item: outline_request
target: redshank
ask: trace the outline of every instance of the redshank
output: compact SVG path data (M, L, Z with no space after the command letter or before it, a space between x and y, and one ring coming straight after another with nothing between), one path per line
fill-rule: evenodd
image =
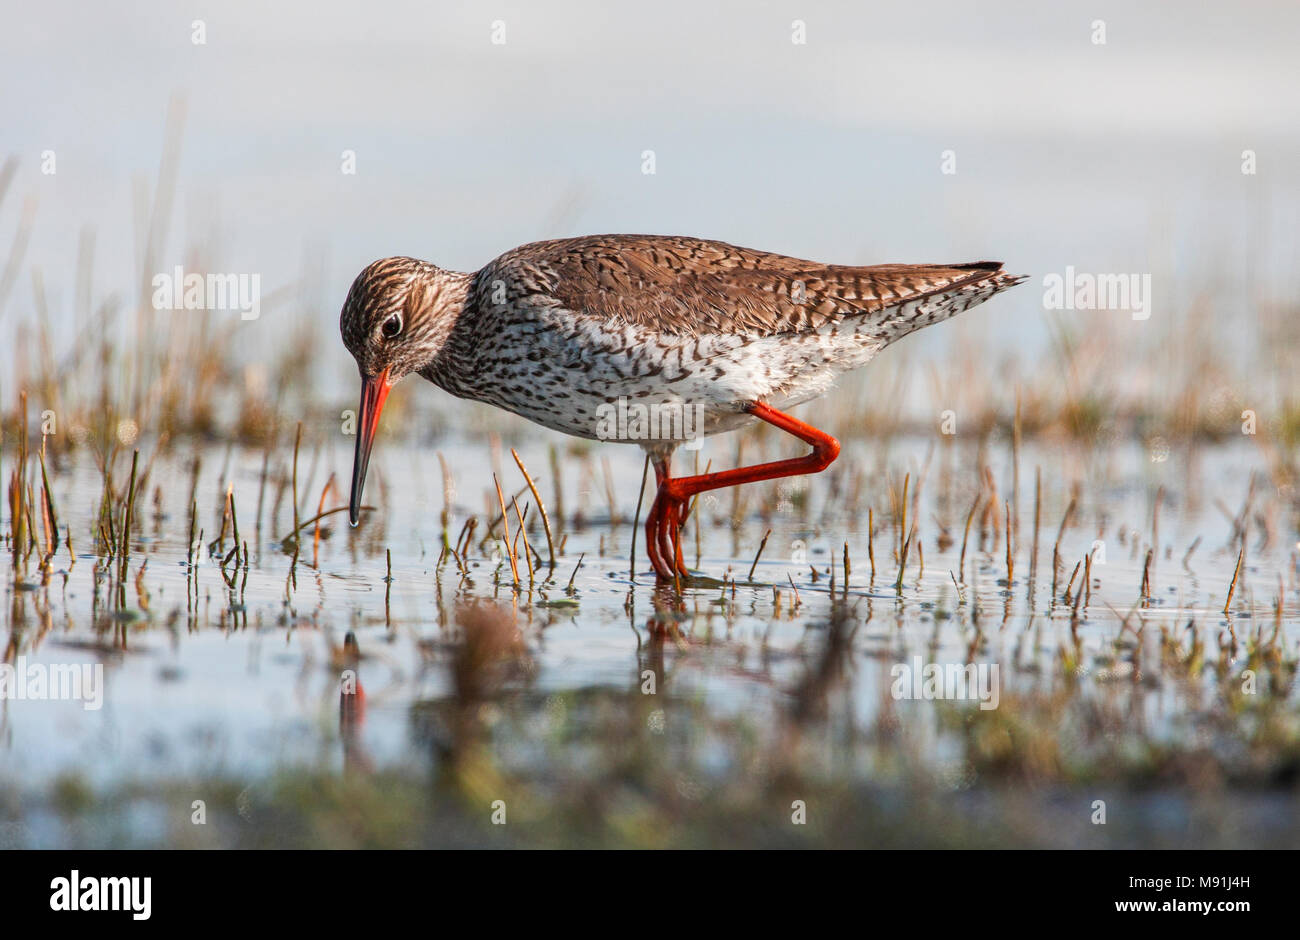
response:
M343 341L357 362L363 383L349 512L356 525L368 463L382 407L394 383L415 372L456 396L490 403L551 429L593 440L620 439L646 448L659 486L645 525L647 552L659 578L687 575L679 543L687 502L702 491L824 470L840 452L836 438L783 412L825 393L839 374L863 365L885 346L923 327L950 318L1025 279L1004 273L999 262L934 265L891 264L865 267L827 265L691 237L604 235L537 242L511 250L474 273L453 272L411 257L386 257L367 266L353 282L339 318ZM805 456L687 477L671 476L671 455L686 440L735 429L755 421L767 421L813 447ZM697 421L609 421L612 407L647 415L696 415Z

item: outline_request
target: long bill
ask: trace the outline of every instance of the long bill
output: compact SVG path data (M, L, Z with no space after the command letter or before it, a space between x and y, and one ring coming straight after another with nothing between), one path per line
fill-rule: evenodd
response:
M382 409L390 390L388 369L376 375L363 379L359 413L359 420L350 498L349 516L351 525L355 527L358 523L362 496L371 451L374 441Z

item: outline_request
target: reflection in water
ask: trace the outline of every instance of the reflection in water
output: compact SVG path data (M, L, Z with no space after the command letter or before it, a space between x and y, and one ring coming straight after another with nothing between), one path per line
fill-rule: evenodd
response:
M499 800L529 813L553 791L578 789L590 807L636 805L645 789L663 786L688 804L717 788L753 781L757 792L807 788L810 774L846 785L904 773L965 788L999 778L1061 780L1083 768L1141 759L1161 766L1183 747L1203 762L1258 747L1236 715L1275 728L1295 676L1296 559L1285 540L1251 540L1230 616L1222 612L1241 530L1210 512L1161 513L1161 553L1148 552L1149 490L1115 483L1145 473L1105 467L1106 484L1061 485L1047 456L1037 565L1028 506L1007 566L1007 512L971 512L980 490L963 493L957 479L910 494L919 550L899 581L896 565L902 549L887 476L875 494L859 466L817 480L786 508L755 491L748 515L722 503L698 527L704 578L677 589L628 576L629 506L614 526L586 505L584 530L552 511L561 564L518 586L491 532L495 490L475 534L473 507L451 502L445 551L427 513L377 509L374 521L321 538L316 564L270 540L289 530L287 505L261 521L269 540L235 567L230 535L220 554L206 550L229 505L230 480L257 485L264 454L246 454L197 486L222 492L196 554L188 546L189 513L156 518L132 548L127 608L120 607L121 568L105 555L55 556L48 578L19 582L6 603L4 660L104 662L107 684L103 710L87 713L71 702L0 701L4 770L38 782L76 771L101 784L211 772L235 774L245 789L284 766L318 766L324 745L342 758L343 778L375 779L397 767L431 768L434 788L476 811ZM998 709L979 713L961 702L891 699L889 668L916 655L935 663L1000 664L1004 688ZM420 452L413 452L408 474L393 454L378 468L379 492L419 492ZM60 494L65 524L88 526L101 496L91 483ZM1268 520L1285 507L1258 486L1250 516ZM157 460L152 479L188 478L191 462ZM1251 758L1264 777L1285 775L1276 748ZM1201 474L1233 485L1240 464L1230 457ZM894 442L895 460L923 459L929 448ZM486 449L460 454L448 468L490 462ZM571 486L592 489L600 473L566 473ZM631 455L609 472L640 476ZM326 479L331 458L322 452L314 475ZM770 528L769 544L756 565L753 552ZM1255 692L1241 692L1245 671L1254 674ZM836 507L824 498L833 488L848 504Z
M349 631L340 650L335 651L333 658L335 668L340 670L339 727L343 750L345 772L367 774L373 770L373 763L361 739L361 735L365 721L366 695L360 673L361 654L355 633Z

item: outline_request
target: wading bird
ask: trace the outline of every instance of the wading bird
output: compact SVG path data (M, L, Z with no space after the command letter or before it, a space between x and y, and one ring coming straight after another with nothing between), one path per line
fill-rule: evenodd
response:
M691 409L702 418L692 434L712 435L764 420L812 446L805 456L694 476L672 477L670 461L684 434L635 435L615 437L646 448L659 486L646 523L646 549L659 578L688 575L680 548L680 529L691 496L722 487L822 471L838 456L838 441L783 411L824 394L839 374L861 366L895 340L975 306L1025 279L1004 273L999 262L940 265L891 264L865 267L827 265L690 237L607 235L544 241L515 248L473 273L452 272L407 256L381 259L364 268L352 285L339 318L343 341L358 363L363 383L349 513L355 526L379 415L393 384L415 372L454 395L493 404L546 427L587 439L609 439L608 409L614 402L654 409Z

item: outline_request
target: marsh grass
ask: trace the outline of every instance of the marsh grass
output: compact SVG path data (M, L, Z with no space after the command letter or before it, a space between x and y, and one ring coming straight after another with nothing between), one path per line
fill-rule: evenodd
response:
M1 272L0 303L6 311L0 366L0 479L5 480L6 662L60 640L85 642L102 655L127 657L131 642L217 631L232 639L346 629L345 661L359 672L404 638L416 637L414 672L443 676L447 691L405 703L412 743L406 762L370 762L361 700L330 696L348 774L288 765L251 785L217 771L202 781L120 775L107 786L69 775L45 795L6 780L0 818L52 812L56 834L33 842L142 841L112 821L125 805L169 806L200 784L227 821L205 830L169 822L159 845L1048 845L1241 844L1239 796L1255 843L1299 845L1300 728L1296 707L1300 500L1299 310L1262 304L1248 332L1199 303L1141 327L1056 316L1046 352L1001 349L968 331L925 367L910 345L891 350L828 399L818 417L846 446L843 458L816 480L774 481L692 501L686 520L705 579L656 589L635 557L646 480L584 442L551 441L533 476L519 452L540 439L512 417L437 401L452 417L436 425L414 395L395 396L383 435L418 439L441 489L441 513L422 522L400 520L411 479L394 486L379 459L360 528L338 527L350 440L339 424L356 391L323 382L319 361L346 363L331 310L315 308L313 276L268 298L265 307L292 313L289 331L255 348L208 316L154 311L143 286L134 300L92 291L94 237L81 239L69 290L49 291L46 272L30 271L30 293L18 289L34 210L21 209ZM1001 661L1011 674L998 709L896 702L862 679L914 653L942 650L966 662ZM551 629L593 629L626 616L629 684L539 681ZM140 209L147 237L140 284L158 263L175 186L177 112L151 197ZM1154 818L1171 806L1183 824L1090 828L1062 804L1104 796ZM382 639L343 623L335 582L383 581ZM760 426L717 441L718 463L740 465L789 455L790 442ZM414 550L394 548L413 526L437 535L427 566L409 574ZM443 456L457 441L418 434L451 419L469 442L474 463ZM1151 465L1120 478L1113 455L1135 441ZM1210 454L1237 453L1231 477L1207 481L1199 469ZM185 607L165 592L163 566L184 566ZM1168 490L1151 468L1170 459L1187 472ZM1179 542L1171 533L1174 511L1205 527ZM503 797L513 822L492 828L484 806ZM793 800L817 807L805 828L789 824ZM830 547L791 563L783 541ZM76 502L85 469L94 469L92 509ZM1029 290L1001 298L1004 308L1038 309ZM743 698L746 708L713 711L709 693ZM1145 511L1122 510L1125 487L1141 492ZM0 168L0 211L13 178L13 159ZM1032 532L1022 478L1034 466ZM68 586L89 588L89 611L68 599ZM943 409L957 412L958 434L939 430ZM1221 513L1227 537L1205 522L1204 506ZM1166 596L1198 582L1194 602ZM74 296L69 309L51 309L49 297ZM1188 805L1220 807L1213 820Z

